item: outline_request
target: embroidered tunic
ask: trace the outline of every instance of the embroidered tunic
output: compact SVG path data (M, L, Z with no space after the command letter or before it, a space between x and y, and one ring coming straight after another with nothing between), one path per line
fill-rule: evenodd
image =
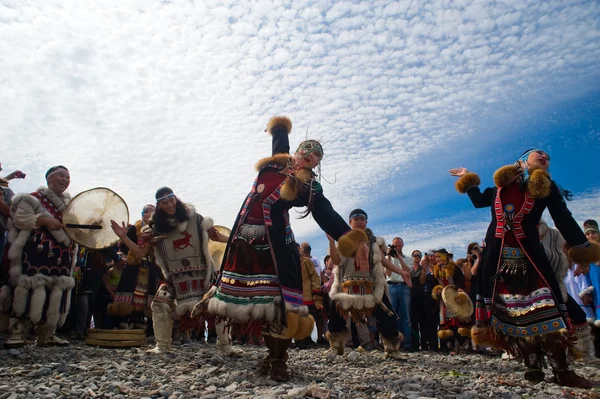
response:
M154 247L154 256L157 264L162 271L165 281L159 288L154 301L165 301L175 305L176 314L180 316L190 311L196 303L200 302L208 288L212 283L213 263L208 251L208 236L207 229L212 227L212 220L205 221L203 217L195 212L189 211L190 219L186 222L180 223L176 229L159 240ZM153 232L158 236L160 232Z
M564 328L571 329L571 324L555 273L539 241L537 225L544 210L548 208L555 224L566 240L574 248L581 248L588 245L586 238L568 210L556 184L548 178L549 190L544 196L534 197L527 186L522 189L516 178L502 187L487 188L482 193L478 187L471 187L466 191L476 208L492 206L492 219L486 237L486 247L477 277L478 289L476 308L476 324L483 327L490 325L499 333L514 340L539 335L554 333ZM513 341L502 341L508 344Z
M285 312L309 313L303 301L302 279L299 254L290 224L289 210L293 207L304 207L308 205L312 195L312 216L322 229L336 239L351 229L334 210L309 170L309 180L289 177L289 142L287 130L275 128L272 132L272 158L261 161L256 179L237 216L223 259L214 297L209 301L208 312L244 324L252 323L285 324ZM291 181L297 185L293 198L282 199L282 192L286 190Z

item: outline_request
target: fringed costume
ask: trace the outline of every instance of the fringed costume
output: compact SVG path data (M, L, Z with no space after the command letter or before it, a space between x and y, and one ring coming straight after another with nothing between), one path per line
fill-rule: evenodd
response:
M163 279L151 304L153 326L156 343L156 347L149 352L162 353L170 351L172 342L173 319L177 320L179 332L185 333L194 328L198 322L198 318L204 317L201 311L192 316L191 312L194 306L200 302L213 283L214 265L208 249L208 231L213 225L212 219L204 217L196 212L194 207L190 204L185 205L189 219L182 222L172 221L177 224L171 233L163 233L156 230L156 224L146 232L148 245L152 245L154 260L162 273ZM222 324L216 327L219 337L218 348L228 354L233 354L230 340Z
M150 319L152 312L150 307L161 279L160 269L156 266L152 252L144 259L136 259L125 245L123 249L127 256L127 265L122 273L114 300L107 308L108 315L119 319L121 326L129 328L140 328L145 329L145 318ZM145 226L141 219L129 228L127 235L131 241L142 247L147 244L147 236L141 231Z
M472 332L473 340L479 345L496 347L523 358L527 367L525 378L534 382L543 380L543 355L547 355L558 383L573 386L586 386L587 381L568 369L567 349L571 344L573 325L567 310L556 275L540 243L537 225L543 212L547 207L556 226L570 246L569 255L575 262L597 260L600 256L600 246L589 243L568 209L559 188L546 171L538 168L530 172L521 168L521 163L500 168L494 175L495 187L486 189L482 192L479 188L480 179L475 173L467 173L456 182L457 191L467 193L476 208L491 207L492 221L485 236L487 246L478 275L479 290L476 302L476 324Z
M327 337L332 348L340 355L344 354L344 348L350 334L348 327L350 319L358 323L365 323L367 317L373 315L382 339L385 353L385 357L401 358L399 351L403 336L396 330L396 322L397 316L394 312L386 290L387 286L382 260L384 255L381 248L385 248L385 240L380 237L374 237L368 228L366 233L360 230L353 230L339 240L338 247L340 258L340 264L333 269L334 280L329 293L331 301ZM369 246L369 266L368 270L362 270L356 265L355 260L356 251L363 242Z
M309 337L314 325L313 318L309 316L307 307L303 305L303 292L300 257L290 223L289 210L293 207L307 207L314 219L321 228L336 239L351 229L334 210L325 196L315 174L308 168L293 169L288 136L293 125L287 117L274 117L269 122L267 131L272 137L272 156L259 161L257 165L258 175L237 216L224 256L217 282L207 297L208 312L230 322L234 322L253 335L262 330L265 343L269 350L269 356L260 364L259 373L269 373L275 380L287 380L287 350L293 338L299 340ZM306 141L309 146L317 142Z
M444 349L454 341L453 349L458 350L459 346L456 335L457 334L464 337L469 337L471 332L471 318L462 318L451 309L444 301L441 294L443 289L449 286L455 286L459 291L458 295L463 296L463 300L468 300L468 295L464 292L465 282L464 275L456 263L449 261L447 254L437 253L443 263L434 266L433 273L438 285L433 288L432 297L434 300L439 301L439 326L437 335L440 340L441 347Z
M36 345L65 345L69 343L55 336L56 329L64 324L71 304L71 292L76 282L72 276L77 245L72 242L63 229L50 231L44 227L36 227L37 219L41 217L54 218L62 223L62 214L71 199L66 193L60 196L45 187L33 193L17 195L13 200L9 222L9 281L12 288L12 316L9 322L9 336L4 345L8 347L22 347L25 343L25 335L30 325L35 326L36 338Z

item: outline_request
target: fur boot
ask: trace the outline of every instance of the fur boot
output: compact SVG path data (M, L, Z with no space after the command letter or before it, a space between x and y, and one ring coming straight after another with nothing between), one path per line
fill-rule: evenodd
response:
M56 329L56 324L45 323L35 326L36 342L36 346L65 346L69 345L69 342L60 338L55 335Z
M243 354L242 350L238 348L234 348L231 342L231 339L229 335L226 331L225 321L221 321L216 324L216 330L218 338L217 349L229 356L235 357L239 357Z
M346 343L348 340L348 331L345 330L341 332L333 333L328 331L325 335L330 344L331 349L337 352L338 355L343 355Z
M272 341L272 348L269 349L270 363L271 367L269 373L270 377L275 381L284 382L289 380L289 375L287 365L288 357L287 350L290 346L292 341L291 339L271 337Z
M406 360L401 354L399 350L402 342L402 337L400 334L399 336L389 339L382 336L381 337L384 349L384 358L389 358L401 360Z
M6 349L16 348L20 348L24 346L26 342L25 338L29 324L29 320L21 318L13 318L9 318L8 333L8 337L3 344Z
M171 350L172 340L172 330L173 326L172 311L171 307L167 303L163 303L154 301L152 304L153 318L153 326L156 343L156 347L146 352L157 354L169 352Z
M270 354L274 349L274 337L264 331L263 331L262 335L266 346L267 346L268 350L266 357L260 360L257 368L256 373L259 376L266 376L270 374L271 366L271 358Z

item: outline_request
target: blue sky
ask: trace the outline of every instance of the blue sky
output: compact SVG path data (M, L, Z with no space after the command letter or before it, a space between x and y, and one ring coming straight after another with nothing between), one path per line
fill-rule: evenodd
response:
M73 0L0 0L0 47L7 56L0 58L0 120L4 150L0 159L5 170L23 169L28 179L12 183L14 191L31 191L43 183L43 174L50 165L65 164L72 172L71 194L96 186L110 186L127 200L134 220L158 187L169 184L182 199L223 225L230 225L254 178L253 163L270 153L269 137L262 131L272 115L288 115L295 126L290 138L293 147L307 136L323 140L326 154L323 171L325 193L343 216L357 206L368 211L373 229L388 239L396 235L404 236L407 249L446 247L457 251L473 239L481 239L489 220L489 210L472 210L467 198L456 193L447 169L462 165L477 172L488 185L495 169L514 160L523 150L532 146L546 148L552 156L552 177L577 194L570 206L578 220L600 216L597 206L600 193L595 164L599 148L600 116L600 4L595 1L558 0L458 1L339 1L334 3L315 0L222 2L133 0L128 2L113 0L86 4ZM325 255L326 240L312 219L292 224L298 240L310 240L317 256Z

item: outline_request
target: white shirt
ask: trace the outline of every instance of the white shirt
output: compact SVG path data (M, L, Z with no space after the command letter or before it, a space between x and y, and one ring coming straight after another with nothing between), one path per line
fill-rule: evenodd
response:
M312 261L317 272L319 277L321 276L323 270L318 259L314 257L311 257L311 261Z
M392 272L390 276L386 278L388 282L405 282L402 276L394 272ZM390 260L392 263L402 269L399 259L395 257L391 257ZM411 260L411 259L405 256L403 258L404 262L408 265Z

